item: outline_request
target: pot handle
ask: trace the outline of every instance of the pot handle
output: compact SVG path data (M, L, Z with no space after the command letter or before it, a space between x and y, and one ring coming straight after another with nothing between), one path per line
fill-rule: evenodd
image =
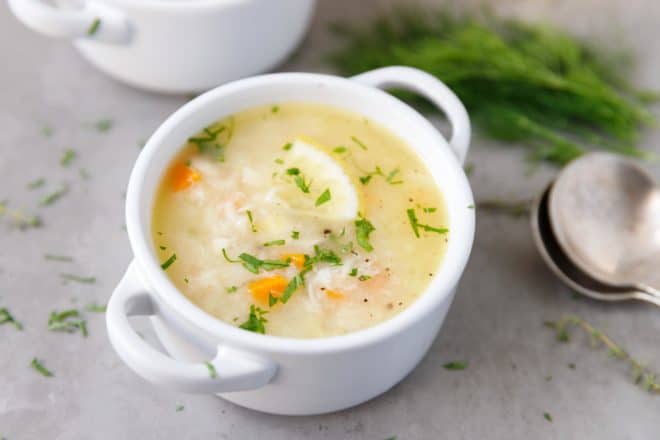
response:
M176 360L154 348L141 338L133 329L128 320L128 316L152 316L157 314L158 304L145 289L138 276L135 262L132 262L123 278L113 293L107 307L106 316L107 331L112 345L124 362L139 375L156 384L180 391L195 393L218 393L248 390L259 388L269 383L278 368L273 362L224 345L219 345L214 358L207 363L190 363Z
M354 76L351 79L368 86L380 88L398 88L418 93L426 98L443 111L449 120L452 127L452 134L449 144L462 165L464 162L469 148L470 138L470 123L468 115L462 103L454 93L443 83L435 77L421 70L403 66L392 66L377 69Z
M28 27L37 32L53 37L76 39L84 39L114 43L127 43L130 38L130 27L128 21L122 13L103 4L92 1L85 1L83 7L74 9L60 8L48 4L42 0L8 0L9 6L14 15Z

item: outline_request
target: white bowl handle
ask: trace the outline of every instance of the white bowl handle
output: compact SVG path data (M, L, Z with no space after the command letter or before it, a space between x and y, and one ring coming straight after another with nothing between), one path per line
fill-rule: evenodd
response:
M460 163L464 163L469 148L470 138L470 123L468 115L462 103L449 88L435 77L421 70L403 66L391 66L377 69L354 76L351 79L368 86L380 88L399 88L418 93L426 98L443 111L449 120L452 127L452 135L449 143Z
M124 362L138 374L151 382L180 391L196 393L215 393L239 391L259 388L269 383L278 368L273 362L223 345L218 346L214 359L208 362L212 367L204 363L189 363L176 360L152 347L134 331L128 320L128 316L152 316L156 314L157 304L145 289L139 278L133 261L113 293L108 305L106 313L107 329L111 343Z
M49 36L54 37L77 39L83 38L112 43L124 43L130 40L130 27L128 21L122 13L103 4L92 1L86 1L83 7L74 9L60 8L50 5L41 0L9 0L9 6L15 16L31 29Z

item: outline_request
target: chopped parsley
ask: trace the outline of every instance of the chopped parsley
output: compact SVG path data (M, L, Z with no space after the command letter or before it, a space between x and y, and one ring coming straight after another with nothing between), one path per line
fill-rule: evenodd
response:
M358 273L358 269L356 268L352 268L351 272L350 270L349 276L354 277L356 277Z
M305 265L310 265L319 262L323 262L328 263L334 265L341 265L341 261L340 257L335 254L332 250L326 249L322 249L319 245L314 245L315 254L313 258L306 261Z
M360 247L369 252L373 250L373 247L369 241L369 236L372 232L376 230L374 226L365 218L361 218L355 221L356 233L356 239Z
M367 185L371 180L373 176L379 176L384 178L387 183L391 185L401 184L404 182L401 180L395 180L395 177L400 173L400 169L396 168L386 174L383 171L379 166L376 166L374 170L359 178L360 182L364 185Z
M331 195L330 191L327 187L324 192L318 197L315 203L316 208L317 207L331 200Z
M60 188L42 197L39 201L39 206L45 206L50 205L67 193L69 187L61 186Z
M78 310L74 309L70 309L60 312L54 311L50 313L48 323L48 330L53 331L60 331L69 333L73 333L79 330L84 338L88 336L86 321L80 318L80 314Z
M372 276L366 275L360 275L358 278L359 281L366 281L372 278L370 277Z
M437 211L437 208L433 207L421 207L422 211L426 213L433 213Z
M106 118L105 119L97 120L99 121L95 122L94 127L97 131L103 133L107 132L113 128L114 122L113 120Z
M232 260L228 255L225 249L223 247L222 251L224 258L231 263L240 263L249 271L255 274L258 274L260 269L267 271L288 267L290 263L289 261L275 260L262 260L252 255L245 253L240 254L237 260Z
M195 145L200 153L204 154L205 153L213 155L218 162L225 162L224 149L230 141L233 134L233 127L234 119L230 118L227 124L223 124L218 127L213 124L204 128L201 135L194 136L189 138L188 142ZM221 140L221 134L225 138Z
M28 183L27 185L28 189L32 190L35 189L42 187L45 183L45 179L43 178L39 178L35 180Z
M286 171L287 174L290 175L299 175L300 173L300 169L298 168L292 167L294 168L288 168Z
M40 374L45 377L53 377L54 375L53 373L44 366L42 362L35 357L31 362L31 367Z
M66 262L73 262L74 260L72 257L68 256L52 254L45 254L44 257L45 260L53 261Z
M23 328L22 324L14 318L14 317L11 313L7 308L0 308L0 325L6 324L10 324L14 326L17 330L22 330Z
M87 36L91 36L95 35L98 31L100 27L101 23L101 19L99 18L95 18L90 25L87 31Z
M419 223L418 219L415 213L414 209L410 208L411 209L407 209L407 215L412 228L414 233L417 238L421 237L419 231L421 229L427 232L433 232L441 234L444 234L448 232L448 228L439 228L430 226L430 225Z
M92 284L96 282L96 278L92 276L87 277L66 273L61 273L60 276L64 281L72 281L85 284Z
M159 246L160 250L165 250L168 248L165 246L161 245Z
M279 108L280 109L278 105L275 105L271 107L271 112L274 113L275 113L279 112Z
M283 292L279 299L279 301L285 304L295 292L298 288L304 286L304 271L303 271L292 278Z
M257 333L264 334L266 330L264 325L269 321L263 316L269 312L265 311L254 305L251 305L248 319L238 327L245 330L250 331Z
M215 379L218 376L215 368L214 365L209 362L205 362L205 364L208 370L209 374L210 377Z
M176 260L177 259L176 254L177 253L173 253L171 257L169 257L166 261L161 264L161 268L164 270L168 269Z
M553 422L553 418L552 417L548 412L544 412L543 416L547 421L552 423Z
M284 151L288 151L292 148L293 144L290 142L289 142L285 144L282 148Z
M251 210L247 210L246 213L249 221L250 227L252 232L257 232L257 229L255 225L253 220L253 216Z
M453 371L465 370L468 366L468 362L466 361L450 361L452 362L444 363L443 367L448 370L455 370Z
M300 235L300 232L295 230L291 232L291 238L296 240L299 239Z
M294 181L297 187L304 193L309 193L310 191L310 187L312 182L311 179L308 181L305 180L304 176L300 175L296 175L294 178Z
M347 151L347 148L344 146L339 146L333 149L334 154L335 153L337 153L339 154L343 153Z
M226 287L226 292L230 294L233 293L235 293L238 289L238 287L236 286L231 286L227 288Z
M54 134L54 130L52 127L45 125L41 127L41 134L45 137L50 137Z
M72 149L68 149L64 151L63 155L60 160L60 165L63 167L68 167L75 159L77 155L77 153Z
M89 303L85 308L86 311L94 313L105 313L108 306L104 305L99 305L95 303Z
M350 136L351 140L363 149L366 150L368 150L367 146L360 140L356 137L354 136Z
M280 240L275 240L267 242L262 245L265 247L276 246L280 246L285 245L285 240L283 239L278 239Z
M184 405L180 404L179 403L176 407L176 412L180 412L184 410Z
M269 307L272 307L277 303L278 299L279 298L275 297L270 293L269 294L268 300L269 302Z
M276 163L280 165L284 164L284 160L280 158L276 158L275 160L275 164Z

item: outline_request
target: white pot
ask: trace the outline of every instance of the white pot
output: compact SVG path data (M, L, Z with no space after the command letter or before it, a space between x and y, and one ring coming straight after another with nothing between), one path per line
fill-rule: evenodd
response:
M137 87L168 93L196 92L207 90L225 82L267 71L282 61L293 51L305 34L314 11L316 0L83 0L80 8L57 8L42 0L9 0L10 9L25 24L32 29L52 37L70 38L85 58L108 75ZM101 21L94 33L90 35L90 30L97 19Z
M135 258L110 300L107 311L107 326L111 342L119 355L136 373L158 385L189 392L214 393L239 405L270 413L297 415L331 412L361 403L384 392L406 376L422 358L434 339L450 307L456 286L467 262L474 236L474 214L472 194L461 165L469 146L470 124L463 105L445 85L422 71L404 67L387 67L347 79L328 75L297 73L272 74L237 81L212 90L185 105L162 124L146 144L133 170L128 187L126 206L126 220L129 238ZM393 318L368 329L340 336L310 340L292 339L248 332L216 319L195 306L171 283L156 257L150 231L153 201L162 172L189 136L219 119L247 108L291 101L303 101L327 104L356 112L387 127L407 141L428 166L444 195L448 209L450 233L446 256L427 289L413 304ZM420 93L444 111L452 125L453 135L448 143L424 117L407 105L378 88L392 86ZM158 335L173 358L153 348L136 334L129 324L128 315L150 315ZM213 364L219 377L211 378L205 360Z

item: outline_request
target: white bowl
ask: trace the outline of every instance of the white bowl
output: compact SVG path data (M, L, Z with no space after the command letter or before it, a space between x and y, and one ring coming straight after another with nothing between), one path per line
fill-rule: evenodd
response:
M470 133L469 121L463 105L445 85L422 71L404 67L387 67L348 79L327 75L300 73L271 74L237 81L212 90L185 105L162 124L147 143L136 163L129 182L126 205L126 220L129 238L135 258L111 298L107 310L107 326L111 342L119 355L136 373L158 385L189 392L214 393L239 405L270 413L298 415L331 412L358 404L384 392L406 376L422 358L434 339L451 304L456 286L467 262L474 237L474 214L472 194L461 165L468 148ZM445 197L448 209L450 233L446 256L425 292L410 306L392 319L367 329L340 336L310 340L303 340L251 333L218 320L197 307L178 291L161 268L155 254L150 231L153 200L162 173L189 136L218 119L251 107L289 101L303 101L327 104L356 112L387 127L407 141L428 166ZM452 123L453 135L448 143L424 117L407 105L378 88L393 86L418 92L442 109ZM153 348L135 333L126 317L135 315L151 316L156 331L171 357ZM213 363L218 376L212 378L205 362Z
M295 49L306 32L315 8L315 0L81 0L83 7L76 9L54 7L44 0L9 0L10 10L29 28L49 36L73 39L77 48L92 64L112 77L138 87L160 92L179 93L203 91L229 81L266 71L278 64Z

